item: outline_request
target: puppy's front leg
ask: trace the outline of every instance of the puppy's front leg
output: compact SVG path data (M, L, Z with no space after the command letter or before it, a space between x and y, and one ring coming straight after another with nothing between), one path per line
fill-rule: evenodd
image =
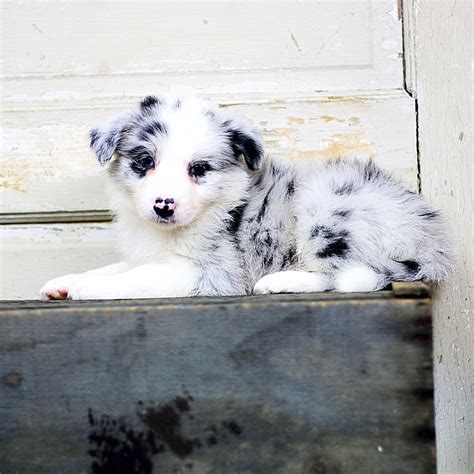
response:
M139 298L155 298L189 296L198 283L198 271L191 263L185 260L177 260L169 263L144 264L121 273L109 275L94 275L89 278L80 280L72 285L69 290L69 299L116 299Z
M45 300L58 299L67 299L69 296L69 290L73 285L77 285L82 281L89 281L93 278L99 276L113 275L124 272L130 268L130 266L127 262L122 261L82 273L68 274L48 281L39 291L41 298Z

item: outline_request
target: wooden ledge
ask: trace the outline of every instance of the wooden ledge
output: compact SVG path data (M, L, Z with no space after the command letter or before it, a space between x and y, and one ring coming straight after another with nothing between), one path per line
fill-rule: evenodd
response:
M360 294L323 294L153 300L60 302L3 302L0 313L0 470L4 472L37 472L212 473L258 473L433 472L435 468L431 335L431 307L428 289L421 284L396 285L389 291Z
M208 305L249 305L264 306L282 304L293 304L327 302L352 302L386 300L392 298L406 298L410 299L423 298L429 298L431 294L430 287L422 282L407 283L403 282L392 283L390 290L362 293L333 293L329 292L302 294L284 294L249 296L225 297L162 298L158 299L95 300L75 301L4 300L0 302L0 314L12 311L27 311L33 309L45 313L51 310L75 310L91 308L131 308L140 307L173 308Z

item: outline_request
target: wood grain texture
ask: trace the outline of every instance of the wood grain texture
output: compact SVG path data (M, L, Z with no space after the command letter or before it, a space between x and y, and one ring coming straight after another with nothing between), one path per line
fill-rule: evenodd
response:
M311 70L320 76L321 90L399 88L402 80L401 57L401 31L396 0L368 0L335 2L326 0L315 2L278 2L278 8L271 8L269 2L125 2L103 3L92 2L44 3L4 2L2 20L2 35L7 40L3 46L4 68L1 75L7 79L64 78L65 92L74 97L68 78L98 76L116 77L173 74L182 76L189 74L261 71L267 79L273 76L267 72L277 70ZM108 93L122 91L119 80ZM19 85L9 84L16 92ZM69 54L62 54L66 48Z
M439 473L474 473L474 355L473 292L474 271L473 226L473 197L472 86L472 3L468 1L440 1L416 0L415 7L416 94L418 99L419 123L419 143L422 191L446 216L457 241L459 253L456 271L448 282L439 289L434 298L434 331L435 385L438 467Z
M414 101L403 92L308 97L303 100L288 100L230 101L222 104L252 121L262 133L268 153L295 159L328 159L344 156L374 157L381 166L392 171L412 188L416 187L416 167L415 114ZM5 113L4 152L0 158L3 173L0 189L0 212L9 213L103 210L108 208L108 199L104 189L105 173L89 149L87 134L90 128L129 108L133 102L118 98L113 106L102 104L102 108L24 111ZM137 100L147 92L145 87ZM394 124L392 117L396 115L398 119Z
M34 299L39 298L38 291L47 280L66 274L82 272L103 266L119 260L119 255L116 249L114 233L110 223L80 223L82 224L16 225L0 226L1 251L0 256L0 274L1 278L0 299Z
M152 472L229 473L344 473L431 473L434 468L430 302L425 292L402 290L398 298L391 292L347 295L327 294L234 298L206 298L112 302L8 303L0 306L0 468L2 472L67 473L86 472L95 460L102 473L118 457L126 465L125 455L133 442L132 454L138 459L133 472ZM114 453L107 449L116 442Z

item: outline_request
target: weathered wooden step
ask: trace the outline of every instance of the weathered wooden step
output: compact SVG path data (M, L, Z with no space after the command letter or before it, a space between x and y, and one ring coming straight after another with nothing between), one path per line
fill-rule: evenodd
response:
M399 284L391 291L366 294L322 294L255 297L76 302L5 302L0 305L0 473L180 473L411 473L434 472L435 466L432 390L431 307L427 288L419 284Z

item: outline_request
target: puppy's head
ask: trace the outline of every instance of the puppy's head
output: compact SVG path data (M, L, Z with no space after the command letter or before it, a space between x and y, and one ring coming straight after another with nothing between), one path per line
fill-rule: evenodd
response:
M184 98L149 96L144 99L136 109L91 130L90 134L91 146L101 164L109 163L110 174L132 201L138 213L142 218L170 227L187 225L216 208L227 210L241 201L248 187L249 173L260 168L263 157L263 150L260 136L250 125L206 102L193 98Z

